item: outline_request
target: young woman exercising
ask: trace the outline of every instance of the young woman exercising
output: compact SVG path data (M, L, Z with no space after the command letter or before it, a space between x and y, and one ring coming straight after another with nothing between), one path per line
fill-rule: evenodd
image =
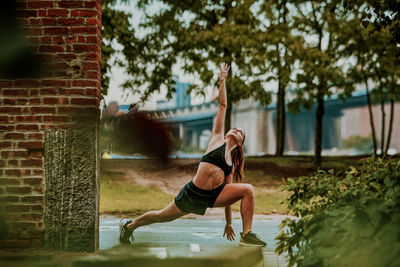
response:
M122 219L120 223L120 233L119 240L121 243L130 244L130 239L134 230L139 227L158 222L169 222L181 217L189 213L193 213L203 215L208 207L225 207L225 212L226 224L223 236L226 236L228 240L234 240L235 233L232 224L232 212L231 205L241 199L240 211L242 219L243 232L241 234L240 243L244 245L257 246L263 246L267 245L257 235L252 232L252 225L254 209L254 189L252 185L241 183L243 177L244 159L243 145L245 138L245 132L239 128L232 128L224 137L224 123L227 105L226 86L226 81L229 68L227 64L220 65L219 107L209 144L206 153L202 158L195 176L192 180L184 186L174 200L162 210L148 212L140 216L134 220Z

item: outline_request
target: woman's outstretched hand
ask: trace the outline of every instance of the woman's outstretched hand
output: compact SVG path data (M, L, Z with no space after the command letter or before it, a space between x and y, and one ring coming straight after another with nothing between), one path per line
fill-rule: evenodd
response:
M228 224L226 224L223 236L225 236L226 234L226 238L231 241L235 240L234 239L235 234L232 225Z
M223 63L221 64L220 65L220 81L226 81L227 75L229 71L230 67L228 64L224 63Z

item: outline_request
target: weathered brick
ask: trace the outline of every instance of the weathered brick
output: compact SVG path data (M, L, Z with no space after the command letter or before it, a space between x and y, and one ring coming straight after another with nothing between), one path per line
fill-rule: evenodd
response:
M0 107L0 113L14 114L18 114L21 113L21 107Z
M59 3L59 7L66 8L80 8L84 7L82 1L60 1Z
M42 24L46 26L55 25L56 25L57 22L56 18L42 18ZM44 41L42 37L42 43L43 41L47 42L45 39ZM51 38L47 36L44 37L50 38L51 41Z
M0 88L3 88L12 87L12 82L7 80L0 80Z
M30 170L28 169L6 169L5 172L6 175L11 176L19 176L17 177L21 176L28 175L30 174Z
M4 211L7 212L28 212L30 209L30 205L7 205L4 207Z
M19 179L13 178L0 178L0 185L18 185L20 183Z
M8 141L2 141L4 142L0 142L0 148L11 148L12 147L12 143Z
M47 10L47 16L54 17L67 17L69 13L69 10L65 9L51 9Z
M74 34L95 34L96 32L96 28L94 27L88 26L90 27L71 27L71 33Z
M89 63L84 63L83 66L84 69L87 70L98 70L99 68L100 67L98 63L93 63L87 62Z
M58 113L69 114L80 114L78 113L83 112L86 110L82 107L59 107L58 109Z
M6 191L10 193L30 193L31 191L31 187L6 187Z
M8 90L3 90L3 96L26 96L27 98L28 94L28 90L22 90L10 89L6 89Z
M28 1L27 4L29 9L47 8L53 8L54 6L54 2L52 1Z
M18 167L18 161L13 159L14 160L8 160L8 162L7 163L8 167Z
M31 228L36 228L36 223L32 222L14 222L11 226L12 229L14 230L21 229L25 230Z
M21 166L26 167L38 167L42 166L42 160L40 159L29 159L25 160L21 160Z
M0 196L0 203L8 203L19 202L19 197L17 196Z
M86 19L86 24L89 25L97 25L98 24L98 20L95 18L90 18Z
M58 95L58 91L60 90L53 88L48 88L46 89L41 89L40 92L42 96L45 95Z
M38 221L42 219L43 217L43 215L41 214L35 214L37 213L33 214L32 213L30 214L21 214L20 217L21 220ZM29 238L30 237L33 235L29 234Z
M9 122L8 121L8 116L0 116L0 122L5 123Z
M55 113L55 108L49 107L32 107L31 110L32 113Z
M26 157L28 155L27 151L19 151L12 150L8 151L3 151L1 152L1 156L7 158L11 158Z
M23 180L23 184L30 185L38 185L42 184L43 180L43 178L39 177L35 178L24 178Z
M16 116L16 121L19 122L42 122L42 116L37 116L27 115L25 116Z
M16 80L14 83L14 87L17 88L25 88L38 87L40 83L38 80Z
M76 17L95 17L97 15L97 11L93 10L72 10L71 15L71 16Z
M43 142L39 141L28 141L26 142L19 142L18 144L18 148L35 149L42 149L43 147Z
M43 201L43 197L41 196L23 196L22 198L21 196L21 201L24 202L31 202L29 203L36 202L41 202Z
M43 138L43 133L30 133L28 136L29 140L30 139L42 140Z
M99 90L95 89L86 89L86 95L94 96L98 96L99 92Z
M18 10L17 15L20 17L26 18L33 17L37 17L38 13L37 10L30 10L27 9L23 10Z
M35 174L43 174L43 170L41 169L34 169L33 172Z
M44 98L43 100L43 104L45 105L49 105L58 104L58 99L56 98Z
M79 98L75 98L71 99L71 104L78 105L97 105L97 99L93 99Z
M76 95L83 95L81 96L85 95L85 91L82 89L62 89L59 91L61 95L71 96Z
M41 159L43 157L43 153L39 151L32 151L34 152L30 152L29 155L29 159Z
M23 131L38 130L39 128L39 126L35 124L18 124L16 127L17 130L19 131Z
M69 32L68 28L62 27L50 27L48 28L44 28L44 34L48 34L52 35L50 34L64 35L69 33Z
M52 87L50 86L61 87L65 87L66 85L66 81L64 80L42 80L41 84L42 86L46 86L47 88L47 86Z
M59 45L40 45L39 48L39 52L64 52L64 47L63 47Z
M92 45L78 44L74 44L73 46L73 50L76 52L83 52L94 51L98 51L99 49L100 48L96 45Z
M44 122L69 122L69 120L70 120L68 116L44 116Z
M41 212L43 211L43 205L41 204L39 205L32 205L30 206L32 211Z
M24 139L24 134L22 133L8 133L4 135L4 139Z
M4 105L15 105L16 100L14 99L5 98L4 100L3 98L3 101Z

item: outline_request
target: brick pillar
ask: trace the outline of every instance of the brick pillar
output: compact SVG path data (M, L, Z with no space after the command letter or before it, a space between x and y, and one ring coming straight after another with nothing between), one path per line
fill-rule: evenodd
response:
M18 18L35 53L44 60L45 74L36 79L0 80L0 228L6 220L6 232L0 232L0 247L12 248L42 247L47 223L44 219L46 210L52 211L53 206L46 206L45 198L51 199L53 205L58 201L51 197L53 192L45 192L55 187L47 188L46 179L59 179L62 184L64 179L46 174L46 166L57 167L51 157L45 158L45 136L53 136L49 132L69 131L70 128L72 133L88 130L91 137L95 139L98 125L100 93L101 17L101 0L48 1L18 0ZM71 244L46 244L50 247L71 250L83 250L92 251L97 248L98 238L97 161L97 150L96 139L84 149L90 153L77 153L79 157L88 154L87 159L80 158L73 161L96 167L79 176L79 171L75 169L73 178L80 184L90 185L92 200L81 205L93 205L85 210L85 216L93 219L88 223L84 222L78 225L80 230L94 234L84 236L86 246L75 249L71 246L73 240L65 240ZM69 187L60 200L66 199L68 195L73 203L76 192ZM79 217L80 203L75 201L73 210L69 210L71 216ZM77 115L91 115L84 123L85 127L76 122ZM73 151L79 148L79 141L75 147L68 147L68 151ZM73 167L64 162L63 168ZM61 176L69 175L61 172Z

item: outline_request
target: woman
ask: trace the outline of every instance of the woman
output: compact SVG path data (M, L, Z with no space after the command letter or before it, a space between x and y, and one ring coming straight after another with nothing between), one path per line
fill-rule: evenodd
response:
M192 181L185 185L173 201L166 207L159 211L150 211L140 216L135 220L122 219L120 223L120 235L119 239L121 243L130 243L130 238L134 230L139 227L157 222L169 222L181 217L189 213L204 215L207 207L225 207L225 212L226 224L223 236L226 236L228 240L234 240L235 233L232 224L232 212L231 205L241 199L240 211L242 219L243 231L241 234L240 243L244 245L259 246L264 246L267 244L259 239L257 235L252 232L252 224L254 208L254 189L252 185L240 183L243 176L244 160L243 145L245 138L245 134L243 130L239 128L233 128L224 136L223 129L227 105L226 88L226 80L229 69L228 64L221 64L220 69L219 107L209 144L206 153L202 158L195 176Z

